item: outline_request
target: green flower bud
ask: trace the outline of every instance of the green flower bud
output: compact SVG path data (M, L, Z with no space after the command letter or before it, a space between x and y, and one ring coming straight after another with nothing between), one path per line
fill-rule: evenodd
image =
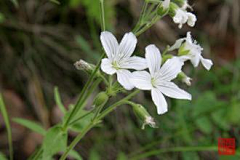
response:
M102 106L105 105L109 98L108 94L105 92L100 92L96 97L93 103L93 106L96 107Z
M87 62L81 59L79 61L75 62L74 66L79 70L82 70L90 74L94 71L95 67L95 65L87 63Z
M164 16L169 12L170 2L170 0L165 0L162 2L161 3L159 7L157 12L158 14L159 15L163 17Z
M178 51L178 55L181 56L188 55L190 51L191 50L187 50L186 47L186 43L183 43L180 47Z
M145 129L145 125L148 125L153 128L156 128L156 124L153 118L142 105L133 103L134 102L130 102L130 103L133 108L133 110L135 114L143 123L142 125L142 129Z
M184 73L185 72L180 72L177 77L179 79L184 83L189 86L191 86L191 80L193 80Z
M176 13L176 10L179 9L178 5L172 2L171 1L169 11L169 15L172 17L174 17Z
M109 98L108 94L105 92L102 92L98 93L98 94L95 99L93 103L94 108L95 107L102 106L106 104Z

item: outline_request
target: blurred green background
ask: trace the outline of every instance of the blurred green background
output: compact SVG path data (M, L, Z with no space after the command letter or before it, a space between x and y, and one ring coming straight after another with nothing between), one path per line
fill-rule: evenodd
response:
M121 106L104 120L103 125L90 131L80 144L76 147L83 159L96 160L100 159L104 160L147 159L166 159L201 160L228 159L239 160L239 154L234 156L219 156L217 151L212 151L211 147L217 147L218 137L235 138L237 150L240 143L240 17L240 0L195 0L189 2L193 7L198 19L196 27L192 28L185 26L180 30L172 21L170 17L166 17L157 23L149 30L138 38L136 54L143 56L145 47L150 43L154 43L162 50L168 45L173 44L177 38L184 37L187 31L191 31L194 36L204 48L204 57L213 59L214 67L208 72L201 66L195 69L190 65L185 66L184 71L194 80L191 87L179 84L183 88L189 91L193 96L193 101L173 100L168 99L169 112L161 116L156 115L156 109L151 100L149 93L140 93L134 100L143 104L157 121L158 129L148 128L141 130L141 124L138 120L129 106ZM63 102L66 107L75 102L80 91L87 79L88 74L74 69L73 62L82 59L95 64L100 57L101 45L99 40L100 30L99 0L62 0L58 2L53 0L0 0L0 86L10 117L20 117L37 121L47 128L60 121L63 116L55 104L53 91L54 86L58 86ZM112 32L120 39L125 32L130 32L136 23L144 0L105 0L106 18L107 29ZM12 122L13 138L15 159L26 159L42 141L42 137ZM8 151L5 125L0 115L0 151L6 155ZM70 140L77 134L70 133ZM197 147L205 147L202 152ZM104 85L100 85L99 90L103 89ZM92 97L89 102L91 106Z

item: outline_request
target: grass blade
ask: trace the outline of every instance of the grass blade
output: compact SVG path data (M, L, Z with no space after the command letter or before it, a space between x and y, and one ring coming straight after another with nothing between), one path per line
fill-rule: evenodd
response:
M10 160L13 160L13 152L12 137L12 133L9 119L7 111L1 94L0 92L0 110L4 120L4 122L6 126L8 137L9 148L10 156Z

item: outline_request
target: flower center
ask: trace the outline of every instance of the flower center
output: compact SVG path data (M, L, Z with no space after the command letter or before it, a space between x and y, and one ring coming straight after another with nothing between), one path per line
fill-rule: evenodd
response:
M151 83L154 88L156 87L156 80L153 78L151 78Z
M113 68L117 69L116 70L120 69L120 68L117 62L115 61L113 61L112 64Z

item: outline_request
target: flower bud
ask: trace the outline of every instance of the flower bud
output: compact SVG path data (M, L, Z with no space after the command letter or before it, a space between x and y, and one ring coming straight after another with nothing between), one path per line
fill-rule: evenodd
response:
M168 13L170 5L170 0L165 0L162 2L161 3L158 9L158 11L157 13L159 14L157 15L164 16Z
M178 74L178 78L184 83L189 86L191 86L191 80L193 80L184 73L185 72L181 72Z
M82 70L90 74L92 73L95 67L93 64L90 64L85 61L81 59L80 60L74 63L74 65L78 70Z
M93 106L96 107L102 106L105 105L109 98L108 94L105 92L100 92L96 97L93 103Z
M156 124L153 118L142 105L133 103L132 101L131 103L132 108L133 106L133 110L136 116L143 122L142 127L142 129L145 129L145 125L148 125L153 128L156 128Z

